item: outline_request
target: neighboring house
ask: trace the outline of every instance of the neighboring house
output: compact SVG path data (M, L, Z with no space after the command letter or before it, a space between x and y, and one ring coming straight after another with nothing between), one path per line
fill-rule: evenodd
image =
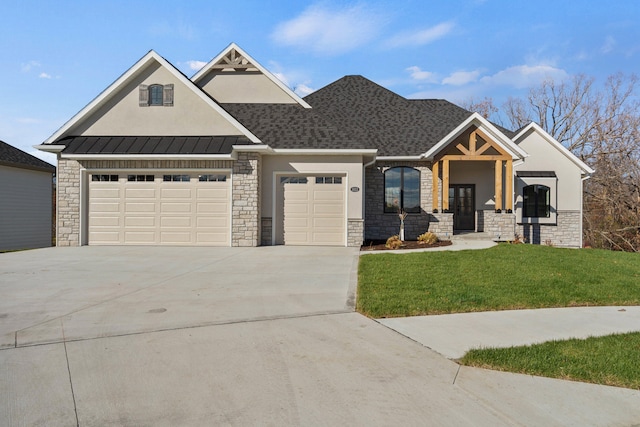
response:
M557 246L581 246L582 183L593 171L533 123L515 133L496 126L480 116L442 100L408 100L360 76L347 76L302 99L233 43L189 79L158 54L151 51L37 148L58 154L58 245L203 245L207 246L310 245L360 246L364 239L384 239L399 232L398 210L407 211L406 238L411 239L430 229L445 238L461 231L486 231L490 239L512 239L516 233L534 242L548 241Z
M53 216L52 201L54 166L0 140L0 251L28 249L52 246Z

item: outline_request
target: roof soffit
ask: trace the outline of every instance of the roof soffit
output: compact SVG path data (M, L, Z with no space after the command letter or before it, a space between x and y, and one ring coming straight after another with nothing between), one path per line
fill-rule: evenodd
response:
M312 108L309 104L301 98L274 75L261 65L235 43L231 43L230 45L192 76L191 79L196 85L207 75L211 72L233 73L238 72L255 71L261 73L271 81L290 97L298 104L305 108Z
M70 135L67 133L77 126L77 125L97 111L130 82L147 69L155 64L158 64L167 70L179 81L191 90L208 105L225 119L241 133L253 142L258 143L259 139L205 93L175 67L165 59L153 50L151 50L124 73L109 86L47 139L43 143L43 145L50 144L63 137Z

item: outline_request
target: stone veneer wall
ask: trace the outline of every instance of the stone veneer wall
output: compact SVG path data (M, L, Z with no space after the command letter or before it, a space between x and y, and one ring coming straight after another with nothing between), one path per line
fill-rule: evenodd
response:
M576 248L581 246L581 237L582 233L581 226L581 215L580 211L557 211L557 225L543 224L518 224L517 230L527 243L540 244L547 244L560 247L572 247Z
M233 199L232 204L232 246L256 246L260 244L260 185L259 181L261 157L255 153L239 153L237 161L224 160L90 160L79 162L74 160L58 159L58 174L57 178L58 190L58 212L57 236L56 241L58 246L80 246L80 174L82 168L89 169L227 169L233 169L232 184Z
M515 214L503 212L498 213L493 210L479 210L477 213L477 231L488 233L492 239L505 241L514 239L516 230L516 219Z
M352 247L358 247L363 244L363 240L364 220L358 219L348 219L347 246Z
M233 166L232 213L233 224L232 225L232 246L239 246L243 247L260 245L262 238L261 233L260 196L261 190L260 186L261 162L261 158L260 154L254 153L248 153L240 152Z
M385 240L390 236L399 234L400 228L400 221L397 213L384 213L384 171L392 167L401 166L412 167L420 171L421 186L420 191L420 197L421 213L408 214L405 220L405 239L414 240L421 234L429 230L430 225L432 205L431 203L432 183L431 163L426 162L409 161L405 162L395 161L393 162L379 162L374 166L365 169L365 211L364 238L370 240Z
M56 246L80 246L80 174L81 166L76 160L59 159L58 164L56 182L57 180L57 211Z
M430 215L430 220L428 230L429 231L436 234L441 240L450 240L453 234L454 230L453 231L454 224L453 217L453 213L434 213Z

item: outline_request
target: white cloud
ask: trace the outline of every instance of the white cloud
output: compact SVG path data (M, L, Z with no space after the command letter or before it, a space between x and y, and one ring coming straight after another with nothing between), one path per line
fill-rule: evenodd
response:
M39 67L42 65L38 62L33 60L26 63L21 64L21 68L23 72L30 72L33 68L38 67Z
M185 63L189 68L190 70L194 71L198 71L204 67L207 63L208 62L202 61L194 60L190 60Z
M351 6L333 10L321 5L312 5L305 10L297 17L278 25L270 37L277 43L283 45L301 47L325 55L335 55L347 52L365 44L376 36L383 21L382 16L366 8L362 5Z
M480 70L475 70L473 71L458 71L453 73L447 77L442 80L442 84L452 85L457 86L461 86L473 82L477 81L480 74Z
M40 73L38 77L41 78L46 79L50 79L53 77L50 74L43 72L41 73Z
M421 81L430 82L436 82L436 77L434 73L428 71L424 71L419 68L421 67L416 66L412 66L405 69L409 71L412 79Z
M607 36L603 45L600 49L601 53L606 54L611 52L615 46L616 44L616 39L611 36Z
M298 85L295 88L294 92L301 97L307 96L315 91L316 90L310 87L305 84L302 83Z
M432 42L443 37L448 34L453 30L454 26L453 22L444 22L429 28L417 31L406 31L397 34L385 42L384 45L387 48L391 48L405 46L419 46L431 43Z
M561 69L548 65L541 64L537 65L520 65L507 68L498 72L491 76L481 77L480 82L489 85L502 85L514 87L519 89L526 88L537 85L546 79L561 79L567 77L567 72Z

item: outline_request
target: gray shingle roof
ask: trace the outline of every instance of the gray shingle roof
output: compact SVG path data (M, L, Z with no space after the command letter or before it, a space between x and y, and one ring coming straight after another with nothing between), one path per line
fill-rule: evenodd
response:
M7 166L38 170L55 173L55 167L49 163L27 153L0 140L0 164Z
M469 117L472 113L445 100L409 100L361 76L347 76L309 95L305 99L313 108L318 110L339 126L358 134L359 138L369 141L369 148L378 148L378 156L416 156L426 152L462 122Z
M61 139L57 144L66 145L62 153L73 154L204 154L228 154L232 152L232 146L252 144L246 137L240 136L74 136Z

